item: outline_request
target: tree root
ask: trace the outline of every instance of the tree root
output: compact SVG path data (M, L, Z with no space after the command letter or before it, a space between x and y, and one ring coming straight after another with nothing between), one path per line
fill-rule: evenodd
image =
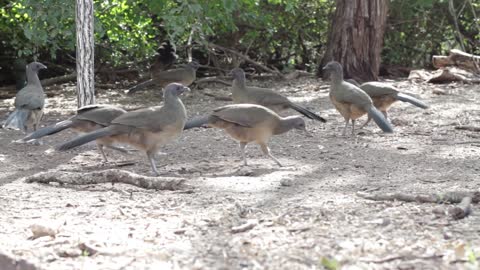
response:
M402 193L371 194L364 192L357 192L357 196L370 200L379 201L403 201L408 202L431 203L439 203L437 204L449 203L453 204L458 202L458 205L449 208L447 212L454 219L461 219L467 216L471 213L471 203L480 203L480 191L466 192L468 191L456 191L452 192L448 192L443 194L434 194L414 195Z
M175 190L180 189L181 184L185 181L185 179L169 177L165 178L145 176L133 173L128 171L115 169L110 169L108 170L89 172L46 171L25 178L25 182L30 183L37 182L47 184L51 182L54 182L62 184L81 185L85 185L105 183L123 183L147 189L164 190Z
M461 125L459 126L455 126L455 129L460 130L466 130L476 132L480 132L480 126L475 126L465 125Z

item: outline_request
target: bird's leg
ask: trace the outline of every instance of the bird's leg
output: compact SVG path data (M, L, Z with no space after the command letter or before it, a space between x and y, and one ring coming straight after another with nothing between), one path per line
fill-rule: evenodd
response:
M348 126L350 118L349 120L349 118L345 118L345 124L342 134L342 136L346 136L346 130Z
M129 151L125 149L118 147L110 145L104 145L108 148L118 151L122 153L129 154Z
M355 135L355 120L353 119L351 120L352 124L352 135Z
M383 113L384 116L386 121L388 119L388 115L386 110L381 112Z
M247 163L245 150L247 143L243 142L240 142L240 147L241 151L244 164L244 166L247 166Z
M270 150L266 144L263 143L261 144L260 145L263 153L273 160L281 167L282 167L282 165L270 152Z
M371 117L369 114L367 120L360 128L361 129L362 129L371 121Z
M156 167L155 161L154 156L155 158L155 152L153 151L147 151L147 156L149 160L152 170L155 176L159 176L159 173Z
M104 162L104 164L109 162L108 161L108 160L104 151L104 145L102 144L97 143L97 147L102 156L104 160L103 164Z

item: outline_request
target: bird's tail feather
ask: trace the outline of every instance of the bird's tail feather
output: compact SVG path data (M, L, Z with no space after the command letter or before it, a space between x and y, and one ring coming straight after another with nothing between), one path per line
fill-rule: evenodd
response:
M209 116L201 116L199 117L198 117L191 119L187 121L184 127L184 131L185 130L197 127L201 127L207 124Z
M413 105L423 109L427 109L429 106L420 100L409 95L401 93L398 93L397 95L397 99L401 101L410 103Z
M26 126L28 118L30 111L26 109L17 109L11 113L3 125L3 128L9 129L22 130L24 133L26 130Z
M384 116L381 112L372 105L368 110L368 114L381 129L386 133L393 133L393 128L389 122Z
M23 141L27 141L40 138L46 136L48 136L54 134L71 127L74 123L70 120L64 120L53 125L42 128L30 134L22 139Z
M65 151L73 148L87 143L100 138L103 137L115 135L117 133L110 127L106 127L101 129L88 133L79 136L56 147L56 150L61 151Z
M326 119L305 108L291 102L290 107L293 109L307 117L307 118L323 122L324 124L326 121Z
M140 90L151 84L152 84L153 80L154 79L150 79L146 81L138 84L131 88L127 90L127 94L129 95L133 94L139 90Z

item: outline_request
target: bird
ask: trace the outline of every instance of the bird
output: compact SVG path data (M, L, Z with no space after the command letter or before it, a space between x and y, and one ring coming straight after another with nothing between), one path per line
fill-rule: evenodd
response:
M260 146L263 153L281 167L282 163L272 155L268 146L269 139L274 135L280 135L292 129L297 129L307 133L304 119L299 116L294 116L282 117L270 109L260 105L254 104L233 104L214 109L209 115L196 118L189 120L185 126L185 129L190 129L196 127L207 126L222 129L235 140L239 142L243 160L245 167L247 164L245 150L247 143L254 142Z
M171 83L179 83L185 86L189 86L195 81L196 77L196 72L199 67L199 63L192 61L183 67L175 69L165 70L160 70L152 72L150 79L135 86L127 90L127 94L131 95L149 85L154 83L160 85L161 88Z
M155 156L161 146L177 138L181 135L183 129L186 121L186 110L179 96L183 93L191 89L178 83L171 83L164 88L164 105L141 109L125 113L112 120L110 125L106 127L87 133L64 143L55 148L59 151L65 151L97 139L106 137L110 137L117 142L128 144L146 153L149 162L154 175L158 177L159 173L155 164Z
M344 137L346 134L346 130L350 120L352 121L352 134L355 134L355 120L366 114L373 119L378 126L386 133L392 133L393 129L391 125L388 121L378 109L376 109L370 96L357 86L356 86L343 80L343 69L341 64L335 61L328 62L323 69L326 72L330 72L331 83L329 96L330 96L331 101L337 110L345 118L345 125L342 134Z
M154 63L151 65L150 69L150 73L153 74L156 72L165 70L171 67L178 57L176 53L175 47L171 44L169 40L164 41L157 50L157 55L156 55Z
M360 85L359 83L352 79L345 80L359 87L367 93L371 97L376 108L380 110L388 120L388 115L387 111L391 105L397 101L407 102L415 106L424 109L430 108L427 104L420 100L414 97L404 93L402 93L395 87L387 83L379 82L367 82ZM367 121L359 128L362 128L367 125L370 121L372 117L368 117Z
M246 83L245 72L240 68L235 68L229 73L233 76L232 95L233 102L237 104L242 103L256 104L264 106L272 110L277 113L280 113L288 109L292 109L302 114L307 118L323 122L327 122L324 118L301 106L292 102L286 97L270 89L247 86Z
M126 110L112 105L96 104L81 107L77 110L77 114L66 120L62 121L50 126L44 127L28 135L21 140L25 142L38 139L42 137L52 135L70 128L80 133L85 133L100 129L108 126L111 124L112 120L125 113L126 113ZM108 161L103 148L106 147L123 152L127 152L126 150L111 145L116 141L111 137L103 137L96 140L97 147L103 158L105 163Z
M35 132L43 115L43 110L45 103L45 95L40 81L38 77L38 72L43 69L47 69L46 66L39 62L32 62L26 66L27 85L20 90L16 95L14 102L15 109L8 117L2 128L20 130L25 133L31 127Z

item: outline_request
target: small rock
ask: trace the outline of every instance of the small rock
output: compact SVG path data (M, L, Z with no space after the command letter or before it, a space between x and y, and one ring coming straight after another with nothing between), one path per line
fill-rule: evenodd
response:
M280 185L283 186L292 186L293 184L293 183L292 179L288 178L284 179L283 178L280 182Z

